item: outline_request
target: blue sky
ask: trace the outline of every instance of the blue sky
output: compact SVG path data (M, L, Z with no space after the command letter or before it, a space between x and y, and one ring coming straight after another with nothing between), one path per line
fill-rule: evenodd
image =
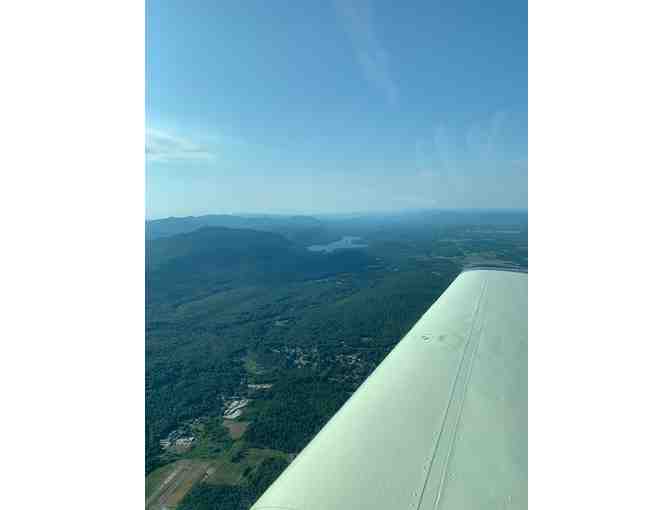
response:
M346 212L427 208L527 208L527 1L437 1L413 2L336 0L332 1L205 1L147 0L146 45L146 207L148 218L216 213L255 212L286 213Z

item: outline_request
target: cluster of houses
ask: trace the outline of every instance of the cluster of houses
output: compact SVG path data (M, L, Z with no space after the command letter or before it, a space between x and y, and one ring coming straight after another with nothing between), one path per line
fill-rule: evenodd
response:
M194 436L181 436L181 430L175 430L170 433L166 438L160 440L160 445L163 450L167 450L167 449L172 447L173 449L185 451L191 448L196 439Z
M287 360L295 366L302 367L315 363L318 354L318 350L315 346L311 349L298 347L285 346L281 349L273 350L275 352L284 352Z
M224 404L224 412L223 417L226 419L235 419L239 417L242 413L243 408L249 404L250 400L245 398L235 397L235 396L228 399L227 398Z
M262 390L269 389L274 385L269 383L267 384L249 384L247 385L248 389L253 390Z
M363 367L363 361L357 353L347 354L341 354L321 356L317 346L309 347L286 346L271 349L272 353L283 354L290 365L300 368L313 366L315 368L319 362L324 363L331 363L335 362L342 366L349 367ZM368 343L372 341L372 337L362 337L361 342ZM248 385L248 388L255 389L264 385ZM344 340L340 345L347 347Z
M335 359L343 365L352 365L359 362L359 358L357 354L337 354Z

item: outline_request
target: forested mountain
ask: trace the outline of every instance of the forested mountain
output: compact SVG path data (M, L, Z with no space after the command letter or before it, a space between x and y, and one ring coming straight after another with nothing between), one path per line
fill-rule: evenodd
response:
M218 290L235 286L259 284L274 285L279 283L323 278L345 272L361 272L372 262L370 257L362 251L352 250L325 254L313 253L287 239L279 234L261 231L215 227L203 227L193 232L147 241L146 254L147 303L158 303L170 300L181 300L209 294Z
M323 222L311 216L285 216L263 215L247 216L225 215L205 215L201 216L175 217L146 221L145 227L147 239L156 239L195 231L204 227L225 227L235 229L250 229L259 231L279 233L291 240L298 242L316 242L324 239L325 226Z

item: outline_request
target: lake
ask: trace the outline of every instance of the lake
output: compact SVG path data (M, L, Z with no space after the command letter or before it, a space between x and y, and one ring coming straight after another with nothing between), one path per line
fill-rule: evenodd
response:
M329 253L336 250L341 249L346 249L365 248L369 245L365 244L356 242L361 240L361 237L351 236L343 236L339 241L335 241L331 243L323 245L313 245L306 248L310 251L322 252Z

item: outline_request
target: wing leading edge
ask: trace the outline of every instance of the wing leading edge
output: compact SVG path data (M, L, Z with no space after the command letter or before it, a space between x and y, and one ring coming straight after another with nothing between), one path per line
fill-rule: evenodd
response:
M253 506L253 510L283 509L287 510L400 509L422 510L488 508L527 509L527 273L490 270L472 270L461 274L428 310L371 375Z

